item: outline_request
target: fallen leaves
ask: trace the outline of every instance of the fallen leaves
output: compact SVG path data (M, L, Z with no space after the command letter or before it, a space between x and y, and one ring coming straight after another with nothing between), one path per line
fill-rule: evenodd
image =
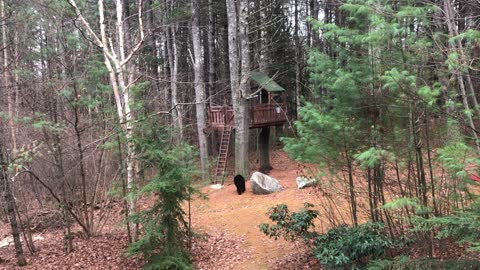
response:
M194 258L193 262L198 270L223 270L232 269L237 265L247 260L251 257L251 249L245 248L244 239L241 237L218 232L211 232L200 235L203 237L196 237L192 244L192 257Z
M35 255L26 254L27 256L28 265L24 267L18 267L14 264L16 262L14 249L12 245L7 248L0 249L0 257L6 261L0 265L0 269L14 269L37 270L84 269L98 270L109 269L140 269L142 265L142 260L138 257L127 257L124 253L128 243L127 236L116 234L108 234L88 239L82 239L78 238L74 240L74 251L66 256L63 252L63 248L62 241L63 235L61 231L53 231L43 234L44 240L36 243L38 251Z

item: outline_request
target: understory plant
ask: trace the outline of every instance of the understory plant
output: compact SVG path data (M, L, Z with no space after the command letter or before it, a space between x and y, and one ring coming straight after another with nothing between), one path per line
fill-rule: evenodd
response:
M325 233L319 233L314 230L314 222L320 212L311 209L313 205L305 202L304 208L297 212L290 213L287 206L283 204L271 208L268 213L270 219L276 224L260 224L259 226L261 231L268 236L277 239L282 236L287 240L291 241L302 240L309 248L314 256L319 260L321 264L330 269L345 268L356 269L367 264L370 260L381 258L387 247L393 246L393 241L385 236L382 223L367 223L352 227L346 225L342 225L332 229Z
M195 153L190 145L172 143L167 135L168 131L154 128L143 134L142 139L137 139L136 143L143 170L155 172L153 177L133 195L138 198L142 196L153 196L155 200L152 207L139 213L133 217L133 221L141 226L141 235L138 241L131 244L128 250L130 254L142 254L146 262L144 269L193 269L186 246L189 229L188 223L185 218L186 214L182 208L182 203L189 199L194 190L191 186L191 179L195 169L192 157Z

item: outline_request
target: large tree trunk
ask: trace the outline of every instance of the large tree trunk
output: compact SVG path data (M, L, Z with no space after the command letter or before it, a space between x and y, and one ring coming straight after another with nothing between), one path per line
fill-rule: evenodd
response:
M267 174L272 168L271 164L270 163L269 141L270 135L270 127L264 127L263 129L262 127L259 136L259 164L260 166L259 171L265 174Z
M270 127L262 127L258 136L258 151L259 167L259 171L266 174L272 169L270 162L270 154L269 150L270 138ZM270 61L267 46L267 38L265 29L262 26L259 30L259 47L258 51L259 59L258 58L259 66L259 71L268 74L267 66ZM268 25L268 22L266 20L266 13L265 9L267 8L265 4L263 6L261 1L258 1L256 7L259 12L259 25ZM267 100L260 100L261 104L269 101Z
M240 83L238 89L240 93L237 96L239 103L239 116L236 122L237 127L236 134L236 160L235 165L237 172L243 175L249 175L250 172L248 152L249 148L249 130L250 116L248 96L250 91L250 47L248 35L249 31L247 18L248 18L248 1L240 1L239 26L239 36L241 52L240 51L241 61L241 74Z
M206 125L205 89L203 78L203 59L201 49L199 22L199 0L192 0L192 38L194 54L195 97L196 107L197 129L200 153L201 168L203 177L203 179L207 179L209 175L208 153L207 138L205 133Z
M249 138L249 121L248 100L246 99L248 92L248 84L250 71L247 22L246 19L248 10L246 1L240 1L240 14L239 18L240 30L237 32L237 14L234 0L226 0L228 23L228 38L230 61L229 60L230 70L230 81L232 96L232 100L235 118L235 174L249 175L250 171L249 166L248 154ZM239 76L239 62L240 59L237 40L240 40L241 56L241 76Z

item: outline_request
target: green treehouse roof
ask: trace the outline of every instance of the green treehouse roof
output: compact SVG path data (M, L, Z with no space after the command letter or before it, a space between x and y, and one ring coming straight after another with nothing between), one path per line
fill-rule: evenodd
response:
M279 85L269 77L265 74L261 72L251 72L251 79L252 79L262 88L269 92L276 92L285 91L285 89Z

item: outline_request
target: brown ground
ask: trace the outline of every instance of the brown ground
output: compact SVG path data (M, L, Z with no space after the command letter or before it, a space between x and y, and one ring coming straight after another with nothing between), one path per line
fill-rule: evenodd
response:
M272 164L274 168L269 175L279 180L284 188L282 192L266 195L255 195L251 192L249 180L247 183L247 192L239 196L233 183L233 177L228 178L224 189L215 190L205 186L201 191L208 195L209 200L196 199L192 205L192 223L194 228L201 231L220 231L240 236L246 239L240 250L248 254L248 258L231 269L273 269L277 263L282 263L282 269L299 269L298 263L294 257L305 257L302 244L288 242L282 239L276 240L268 238L259 229L258 224L270 222L266 214L270 207L282 203L288 205L290 210L296 211L303 207L304 201L319 205L325 201L311 188L298 190L295 181L296 177L304 173L304 166L290 160L284 151L275 151L272 155ZM317 229L323 230L326 224L317 224ZM302 254L294 254L300 252ZM303 260L306 258L298 258Z
M272 156L272 164L274 168L269 174L280 181L284 188L281 192L268 195L252 195L248 180L246 193L238 196L230 176L223 189L215 190L207 186L201 189L204 194L208 195L208 200L196 198L192 201L191 208L193 230L200 236L194 240L192 252L195 265L199 269L243 269L247 270L264 269L320 269L317 263L309 257L302 244L271 239L260 232L258 224L270 221L266 214L269 207L282 203L287 204L290 210L295 211L303 207L304 201L319 205L326 204L325 198L311 188L300 190L296 188L295 177L307 173L304 166L290 160L283 151L273 151ZM142 263L140 258L125 257L123 253L127 243L124 228L116 222L111 226L105 228L104 235L89 240L75 239L75 251L65 257L62 251L62 231L44 231L41 235L46 239L37 241L36 244L40 251L34 256L28 255L29 266L22 269L139 269ZM6 248L0 248L0 258L8 260L0 264L0 269L21 269L15 267L15 262L13 244ZM348 221L348 206L342 196L337 195L330 200L342 211ZM322 209L318 209L323 213L317 224L317 230L323 230L328 227L328 216ZM120 220L121 212L115 211L113 220ZM4 237L9 233L1 232Z

